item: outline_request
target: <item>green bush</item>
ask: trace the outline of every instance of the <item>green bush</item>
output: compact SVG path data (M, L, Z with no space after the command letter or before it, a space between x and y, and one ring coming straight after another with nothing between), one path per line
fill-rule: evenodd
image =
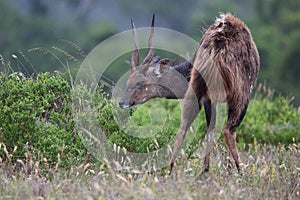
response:
M12 153L13 159L22 159L29 155L36 159L43 157L52 164L58 161L58 157L67 157L67 159L61 159L61 164L70 166L71 160L81 159L79 155L85 150L78 137L74 137L74 123L71 115L70 92L70 88L68 82L62 78L59 74L41 73L35 78L31 77L27 79L22 73L15 73L8 75L0 75L0 84L1 88L0 93L0 140L3 145L0 151L0 157L4 156L4 144L8 153Z
M248 110L247 114L240 128L239 132L239 136L241 145L244 143L249 143L253 142L254 136L258 142L276 145L281 144L285 145L290 144L296 142L300 142L300 115L294 107L290 103L290 99L279 96L272 99L265 98L261 99L255 99L251 101Z

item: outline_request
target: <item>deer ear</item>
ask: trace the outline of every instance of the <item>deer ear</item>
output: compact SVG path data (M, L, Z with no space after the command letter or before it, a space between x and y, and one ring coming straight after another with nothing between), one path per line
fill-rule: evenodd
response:
M159 64L154 68L154 72L155 74L158 78L162 77L163 73L166 73L164 72L168 71L169 67L168 65L163 64Z
M160 56L154 56L151 61L151 65L152 64L158 63L161 59Z

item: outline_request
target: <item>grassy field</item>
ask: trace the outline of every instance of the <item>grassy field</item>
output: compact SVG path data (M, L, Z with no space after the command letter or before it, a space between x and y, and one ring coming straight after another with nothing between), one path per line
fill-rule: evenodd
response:
M0 76L0 81L3 86L0 93L0 199L157 199L300 199L300 165L299 110L292 106L289 98L280 97L270 98L272 93L262 87L263 95L255 93L255 99L251 101L247 115L239 130L239 137L238 146L244 167L241 175L235 170L229 172L227 168L227 150L221 136L213 150L210 173L202 174L203 162L201 148L197 149L200 140L206 128L204 114L200 115L199 126L196 130L196 138L178 160L172 175L168 176L168 167L154 170L149 173L130 173L119 163L113 163L118 167L118 171L107 162L102 163L91 156L92 151L81 141L83 133L75 128L76 121L71 112L72 108L71 93L78 98L76 103L88 102L83 108L93 107L93 114L99 117L94 119L100 127L108 132L108 144L125 148L127 152L139 153L156 150L157 146L164 147L174 138L180 121L181 111L179 103L168 100L153 101L131 112L131 117L140 126L147 126L150 122L158 127L164 127L153 138L134 137L125 133L120 124L116 124L114 116L117 107L107 98L107 94L100 89L93 94L85 84L79 85L78 90L72 90L66 80L58 74L42 73L35 78L14 74ZM92 122L86 113L79 111L79 116L82 121ZM166 123L160 124L164 119L156 116L166 116ZM161 108L165 109L166 113L160 113ZM168 166L169 160L164 160Z
M239 174L235 171L230 173L226 167L226 153L223 144L218 144L213 151L210 173L201 174L203 160L197 158L187 159L183 156L178 161L173 174L169 177L167 168L149 174L137 174L120 172L113 170L107 165L97 165L87 164L75 167L68 171L58 168L50 170L49 174L41 176L39 166L42 161L29 163L29 165L25 165L20 161L19 165L10 165L6 163L1 163L0 174L0 199L145 199L255 199L300 199L300 144L293 144L286 147L278 147L255 144L249 145L241 154L241 158L244 164L243 175ZM197 152L193 155L197 156Z

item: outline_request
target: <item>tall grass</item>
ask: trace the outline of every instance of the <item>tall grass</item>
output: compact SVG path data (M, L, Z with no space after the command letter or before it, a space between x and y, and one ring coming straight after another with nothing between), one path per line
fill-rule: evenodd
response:
M248 150L241 153L243 159L244 165L243 175L228 171L224 163L224 153L222 145L214 148L213 161L210 172L205 174L199 174L201 163L196 159L187 159L183 157L179 161L180 164L176 166L174 173L170 176L166 175L168 169L164 169L151 173L134 174L108 170L109 166L103 165L97 166L88 164L77 166L73 166L69 171L59 168L52 172L52 178L50 179L33 174L28 175L24 172L17 175L10 173L11 168L7 168L6 164L1 162L0 175L0 199L146 199L259 199L299 199L300 195L300 163L299 158L300 152L299 147L295 144L290 144L287 148L256 144L256 148L253 144L249 146ZM31 167L37 171L39 165L35 164Z

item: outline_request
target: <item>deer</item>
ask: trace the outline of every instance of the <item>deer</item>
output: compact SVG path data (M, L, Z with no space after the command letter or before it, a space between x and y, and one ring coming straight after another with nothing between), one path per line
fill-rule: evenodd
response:
M137 68L139 61L139 51L137 45L137 40L136 29L132 20L131 21L135 45L131 60L131 74L127 82L125 91L118 104L123 108L132 108L141 105L149 100L153 98L166 98L171 99L178 98L183 98L183 106L180 125L175 141L170 163L170 174L172 173L177 155L185 139L187 131L197 116L203 105L204 108L207 126L207 143L204 160L204 172L208 172L210 167L210 154L214 143L217 109L219 104L223 103L227 103L227 119L223 133L229 152L228 165L228 169L232 169L232 158L239 173L242 168L236 142L236 134L238 129L246 114L252 92L257 80L260 64L259 54L249 28L244 22L230 13L221 13L216 19L214 23L205 31L193 56L192 60L172 66L169 63L154 56L153 40L154 24L154 15L152 20L150 37L148 43L149 47L149 51L138 70ZM175 93L169 89L152 83L172 82L172 76L168 76L172 71L176 71L183 75L187 83L181 87L175 87ZM161 72L161 68L168 69L165 71Z

